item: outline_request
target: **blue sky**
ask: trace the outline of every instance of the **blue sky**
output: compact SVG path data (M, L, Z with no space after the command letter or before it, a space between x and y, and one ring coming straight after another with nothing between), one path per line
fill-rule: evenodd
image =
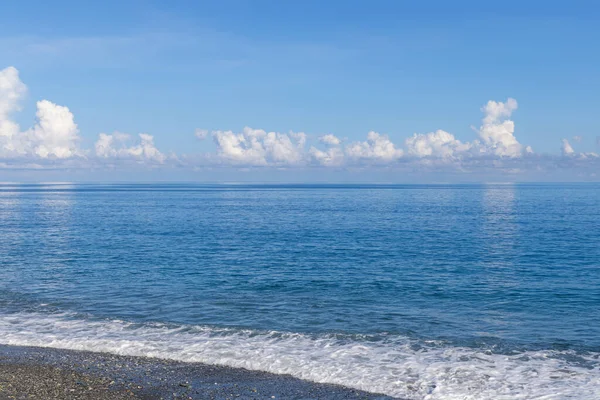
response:
M76 126L77 145L64 156L38 151L34 144L17 154L3 155L11 169L37 169L26 176L44 176L44 169L77 171L78 178L105 167L97 160L111 158L111 168L127 170L126 160L136 159L135 170L142 170L144 140L136 136L140 133L152 135L152 146L165 157L154 157L155 164L168 164L177 157L177 170L166 174L174 179L206 179L206 169L228 166L227 177L249 179L282 175L266 169L286 167L285 177L332 176L332 167L347 179L364 174L364 169L392 169L399 160L414 158L416 163L401 162L403 171L427 171L434 179L452 170L479 177L518 171L532 178L531 170L557 171L574 170L573 179L595 179L597 145L600 129L598 122L600 7L592 2L565 2L385 1L268 1L121 1L96 2L64 1L24 1L4 3L0 15L0 69L14 67L26 89L9 115L23 133L30 129L47 139L53 130L34 129L40 124L38 100L48 99L54 105L68 107ZM482 109L490 100L507 104L510 97L519 104L497 122L513 121L518 150L498 151L503 139L460 151L451 141L452 152L411 148L404 141L413 135L443 130L464 144L482 140ZM244 127L287 135L290 131L306 133L306 139L291 138L294 147L302 145L301 155L249 155L251 138L243 133ZM94 149L101 132L111 136L115 131L132 135L127 144L100 155ZM340 139L340 158L327 163L311 147L327 153L330 144L318 142L327 133ZM370 130L386 137L395 147L382 157L374 141L367 143ZM504 167L493 173L473 159L483 155L487 166L495 156ZM242 137L241 152L231 146L229 130ZM159 166L151 165L146 176L163 176ZM515 162L534 153L537 161ZM194 133L198 129L207 130L202 141ZM441 137L423 138L427 146ZM326 173L316 171L317 167L330 167ZM259 146L267 147L261 135ZM52 108L45 115L56 115Z

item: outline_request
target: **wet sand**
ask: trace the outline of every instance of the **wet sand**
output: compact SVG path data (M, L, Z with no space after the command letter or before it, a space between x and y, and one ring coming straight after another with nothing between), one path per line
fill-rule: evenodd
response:
M309 399L392 399L387 396L360 391L336 385L313 383L285 375L195 363L187 363L141 357L118 356L113 354L30 347L0 346L0 400L9 399L158 399Z

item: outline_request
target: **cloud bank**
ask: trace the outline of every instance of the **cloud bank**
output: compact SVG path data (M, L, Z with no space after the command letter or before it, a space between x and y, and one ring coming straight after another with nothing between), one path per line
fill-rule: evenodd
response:
M110 134L100 133L98 139L95 144L95 155L100 158L107 159L117 159L154 162L160 164L164 163L167 157L156 148L154 144L154 139L152 135L142 133L138 135L139 139L137 144L133 145L129 145L131 139L130 135L117 132Z
M505 101L488 101L481 109L483 115L479 128L472 128L476 136L470 141L461 141L451 133L441 129L426 133L416 133L395 142L388 134L371 131L367 133L365 140L349 141L330 133L315 137L299 131L283 133L245 127L242 131L197 129L193 134L200 140L212 138L214 152L191 155L168 154L158 149L153 136L146 133L140 133L135 136L118 132L97 134L92 149L80 148L82 139L73 114L67 107L44 99L36 102L36 121L33 126L23 129L13 119L27 93L27 87L21 80L17 69L9 67L0 71L0 168L98 168L132 164L162 168L172 167L189 169L222 167L237 168L318 169L347 170L371 168L404 171L452 171L460 173L498 171L509 174L516 174L526 171L551 171L559 169L577 169L594 173L600 165L599 154L577 152L567 139L563 139L559 155L536 154L531 147L519 142L515 133L515 122L511 119L518 106L517 100L510 98ZM572 141L579 143L583 139L576 135Z
M217 148L217 153L222 162L235 165L254 166L290 166L302 164L304 158L304 148L306 141L306 133L296 133L292 132L288 133L269 132L259 129L245 127L242 132L237 134L231 131L213 131L212 135Z

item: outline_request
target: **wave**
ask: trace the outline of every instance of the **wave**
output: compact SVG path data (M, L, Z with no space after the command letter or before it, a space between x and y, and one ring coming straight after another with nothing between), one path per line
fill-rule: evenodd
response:
M186 325L171 325L156 323L141 324L118 320L91 320L69 313L53 314L23 312L0 316L0 343L9 345L34 346L113 353L121 355L154 357L189 362L197 362L258 370L279 374L285 374L320 383L332 383L402 398L435 400L440 399L567 399L600 398L600 353L549 350L527 351L510 354L498 354L489 349L451 346L442 342L424 341L396 335L353 335L331 334L312 335L271 331L261 331Z

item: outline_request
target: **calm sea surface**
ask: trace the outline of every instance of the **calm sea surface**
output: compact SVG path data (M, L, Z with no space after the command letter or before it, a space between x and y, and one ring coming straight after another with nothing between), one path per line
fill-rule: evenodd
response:
M197 185L187 184L107 185L63 184L34 185L0 184L0 343L93 350L222 364L289 374L316 381L331 382L412 399L600 399L600 184L513 185L391 185Z

